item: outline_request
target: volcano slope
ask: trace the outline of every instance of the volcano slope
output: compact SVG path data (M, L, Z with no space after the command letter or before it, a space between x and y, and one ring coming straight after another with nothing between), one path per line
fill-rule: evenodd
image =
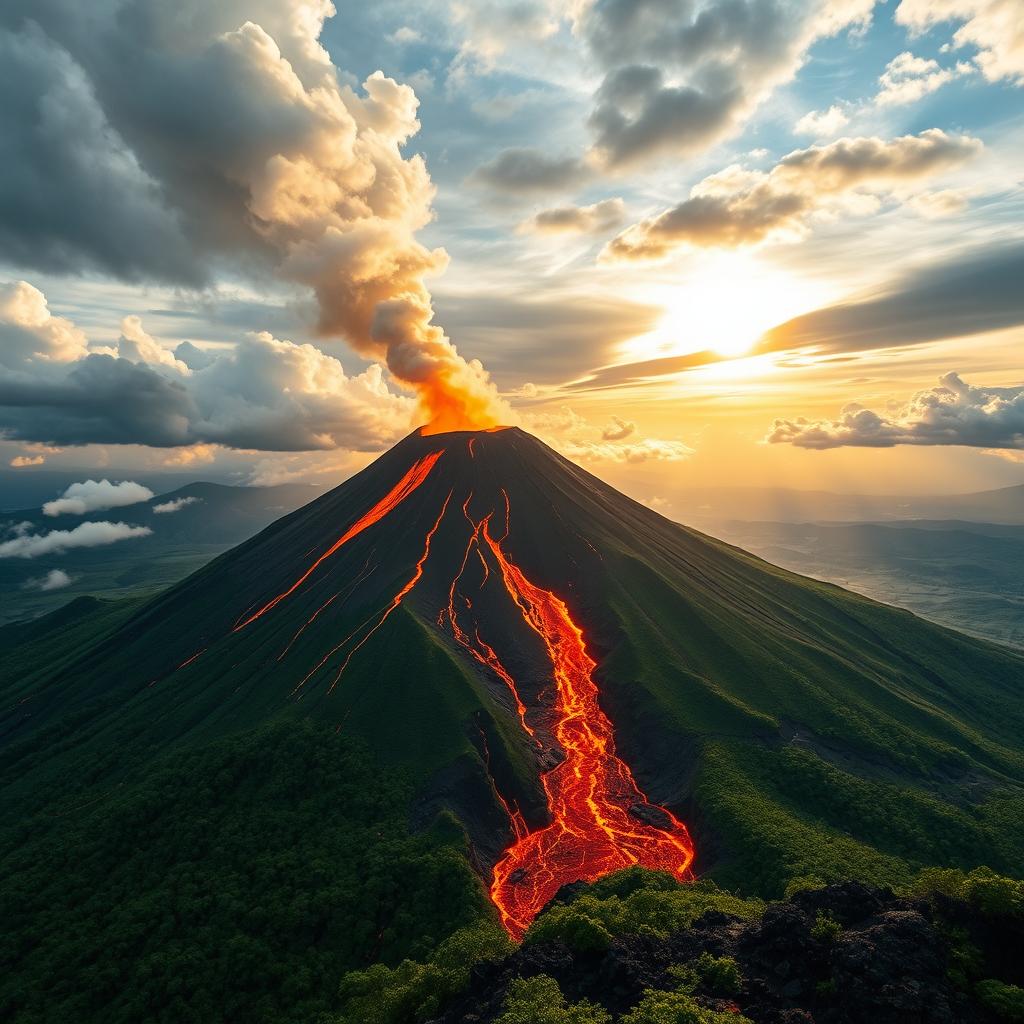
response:
M900 883L921 865L988 866L1018 876L1024 866L1024 657L791 573L667 520L625 497L518 429L408 437L355 477L143 605L76 604L30 626L0 630L7 652L0 667L5 921L0 1008L22 1020L98 1019L299 1020L330 1006L340 973L349 967L421 953L462 925L491 915L517 938L562 884L632 865L709 877L745 893L772 897L797 875Z

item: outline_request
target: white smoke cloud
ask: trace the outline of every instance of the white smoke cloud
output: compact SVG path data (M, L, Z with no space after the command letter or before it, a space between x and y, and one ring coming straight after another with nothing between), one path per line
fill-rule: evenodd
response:
M57 530L42 534L22 533L9 540L0 542L0 558L19 558L28 559L53 554L59 554L71 549L104 546L126 539L148 536L153 532L147 527L135 526L120 522L84 522L71 530Z
M180 498L170 500L153 506L153 512L159 514L169 514L177 512L183 508L201 501L201 499L195 496L185 496Z
M106 479L97 481L91 479L69 485L60 497L45 503L42 508L44 514L53 517L61 515L82 515L92 512L127 506L147 501L153 497L153 492L148 488L132 481L125 481L114 483Z
M991 449L1024 450L1024 387L995 388L969 385L956 373L947 373L941 378L938 386L915 394L907 403L885 412L876 412L856 403L846 406L837 420L777 419L767 439L771 443L788 443L800 447L821 450L845 446L866 447L892 447L898 445L953 445Z

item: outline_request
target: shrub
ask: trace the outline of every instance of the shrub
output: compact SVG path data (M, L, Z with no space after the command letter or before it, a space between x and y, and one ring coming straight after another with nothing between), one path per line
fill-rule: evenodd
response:
M994 979L988 979L977 983L976 992L981 1002L1000 1019L1009 1022L1024 1022L1024 989L1014 985L1009 985Z
M633 1010L620 1018L620 1024L751 1024L748 1018L736 1012L712 1010L701 1006L688 994L680 992L666 992L647 990L640 1002Z
M460 929L441 944L426 963L404 960L394 969L381 964L347 974L342 980L339 991L343 1009L340 1019L341 1024L403 1024L420 1019L437 1011L443 1002L459 992L468 984L470 967L477 962L502 956L511 951L512 945L504 931L495 922L485 921Z
M524 938L527 943L554 940L562 941L577 949L605 949L613 937L629 934L641 934L663 939L673 932L688 927L710 909L750 919L761 913L764 904L759 900L740 898L720 889L712 882L705 880L682 884L663 873L631 868L600 880L589 887L570 904L557 904L538 917Z
M712 994L722 996L734 996L740 992L742 985L742 975L735 960L730 957L716 957L705 951L694 960L686 964L671 967L668 972L679 984L681 990L691 993L699 987L703 987Z
M568 1005L556 981L544 974L528 979L515 979L510 983L502 1015L496 1019L495 1024L610 1024L611 1018L603 1008L585 1000L572 1005Z
M811 937L817 941L832 944L842 932L842 925L832 916L824 911L817 915L815 922L810 931Z

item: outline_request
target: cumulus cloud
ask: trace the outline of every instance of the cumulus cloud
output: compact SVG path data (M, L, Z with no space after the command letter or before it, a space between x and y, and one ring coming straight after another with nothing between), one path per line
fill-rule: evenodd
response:
M37 455L21 455L13 457L10 461L10 466L14 468L23 468L32 466L45 464L45 456L41 454Z
M344 336L363 356L385 363L393 375L417 392L424 417L444 423L463 417L492 423L506 412L480 363L465 360L433 320L425 277L445 269L447 254L424 247L415 235L432 218L433 187L421 156L404 157L402 148L419 128L414 90L375 71L356 89L334 65L319 39L324 20L335 12L330 0L187 0L169 5L160 0L82 6L72 0L53 0L43 5L17 0L0 13L0 86L6 99L0 117L0 148L5 170L0 186L0 239L6 259L45 271L78 270L86 264L128 280L157 279L190 286L204 285L225 265L252 276L270 274L313 290L319 305L319 328L325 335ZM121 355L145 363L167 360L128 327Z
M71 585L72 579L66 571L59 569L52 569L45 576L27 579L23 585L24 589L36 590L47 592L65 588Z
M814 41L868 23L875 0L826 0L820 3L779 4L776 0L706 0L697 4L684 0L595 0L581 6L576 25L604 76L596 94L589 125L594 134L593 157L607 169L618 170L664 156L685 156L703 150L735 132L776 87L793 78Z
M886 141L876 137L843 138L829 144L791 152L769 171L748 170L734 164L694 185L689 198L657 216L633 225L608 244L602 256L611 260L659 259L681 246L734 248L773 239L803 236L813 215L831 207L875 210L880 196L897 196L918 186L921 181L961 164L982 149L981 141L965 136L952 136L936 128Z
M679 441L636 437L636 425L614 417L604 429L597 428L589 421L570 407L555 408L524 413L523 419L531 431L537 433L568 458L581 462L609 462L634 464L653 461L680 461L689 457L694 453L692 448Z
M796 133L821 138L835 136L848 123L849 118L840 105L832 105L825 111L812 111L807 113L796 122L794 129Z
M520 225L520 231L542 234L597 234L617 228L622 224L625 218L625 204L621 198L610 198L588 206L567 205L541 211Z
M906 403L884 412L877 412L856 403L846 406L837 420L777 419L767 439L770 443L788 443L800 447L821 450L845 446L866 447L892 447L898 445L949 445L1012 450L1024 450L1024 387L995 387L971 386L955 373L946 373L937 386L917 393Z
M593 172L580 160L572 156L555 157L530 148L518 147L503 150L490 161L477 168L473 174L473 180L501 193L520 196L572 190L583 185Z
M635 423L623 420L617 416L613 416L610 422L602 431L602 440L607 441L620 441L625 439L635 433L636 427Z
M53 517L66 514L71 515L83 515L91 512L132 505L148 500L153 497L153 492L148 488L132 481L125 481L114 483L106 479L97 481L90 479L83 482L73 483L66 488L63 495L44 504L42 510L45 515Z
M153 507L153 512L159 514L171 514L176 512L187 506L201 502L201 499L195 496L185 496L183 497L156 504Z
M986 78L992 81L1004 79L1024 84L1024 22L1017 0L902 0L895 12L895 20L915 32L923 32L939 24L952 22L960 24L951 39L954 48L976 47L978 51L975 61Z
M915 102L956 78L973 73L975 69L970 63L959 62L952 68L942 68L936 60L921 58L906 50L890 61L879 80L881 88L875 99L876 104L883 106L900 105Z
M138 318L126 317L118 349L97 351L80 339L75 360L50 359L50 315L39 316L46 330L22 331L23 317L12 322L0 308L0 353L4 352L5 329L15 330L19 353L16 372L0 372L0 407L4 414L4 435L11 439L51 444L136 443L182 451L195 445L190 461L209 460L212 445L249 449L296 451L344 447L374 451L407 433L420 417L417 401L390 390L381 365L373 364L359 375L349 377L338 360L310 344L297 344L262 333L244 337L233 347L221 350L200 368L190 369L146 334ZM46 309L43 294L26 285L34 308ZM68 320L60 320L59 332L77 337L80 333Z
M0 558L21 558L28 559L53 554L59 554L71 549L104 546L126 539L148 536L153 532L147 527L130 525L122 522L84 522L70 530L56 530L41 534L23 532L12 538L0 543Z
M87 336L70 321L51 314L45 297L41 291L23 280L0 286L0 369L19 370L29 362L64 363L79 359L88 353Z
M583 441L577 440L568 442L563 448L564 454L573 459L585 462L613 462L635 464L652 461L682 461L693 455L694 450L681 442L676 441L645 438L635 442L619 443Z

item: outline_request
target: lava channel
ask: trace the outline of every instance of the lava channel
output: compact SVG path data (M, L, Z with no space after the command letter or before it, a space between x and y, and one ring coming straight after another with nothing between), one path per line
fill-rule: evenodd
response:
M233 627L233 632L238 632L269 611L299 588L325 560L333 555L350 540L383 518L406 499L410 494L424 482L443 452L439 450L428 455L416 462L390 491L366 513L355 522L284 591L273 598L256 611L246 616Z
M519 940L533 919L563 885L578 880L592 881L616 870L635 865L669 872L681 880L690 879L694 848L686 826L666 810L649 804L627 765L615 755L612 724L601 708L593 675L596 664L587 651L582 632L559 597L531 582L489 531L489 517L480 524L482 536L498 564L506 588L528 627L540 637L551 659L556 693L554 734L564 754L564 761L541 777L552 822L547 827L516 838L495 867L490 895L510 936Z

